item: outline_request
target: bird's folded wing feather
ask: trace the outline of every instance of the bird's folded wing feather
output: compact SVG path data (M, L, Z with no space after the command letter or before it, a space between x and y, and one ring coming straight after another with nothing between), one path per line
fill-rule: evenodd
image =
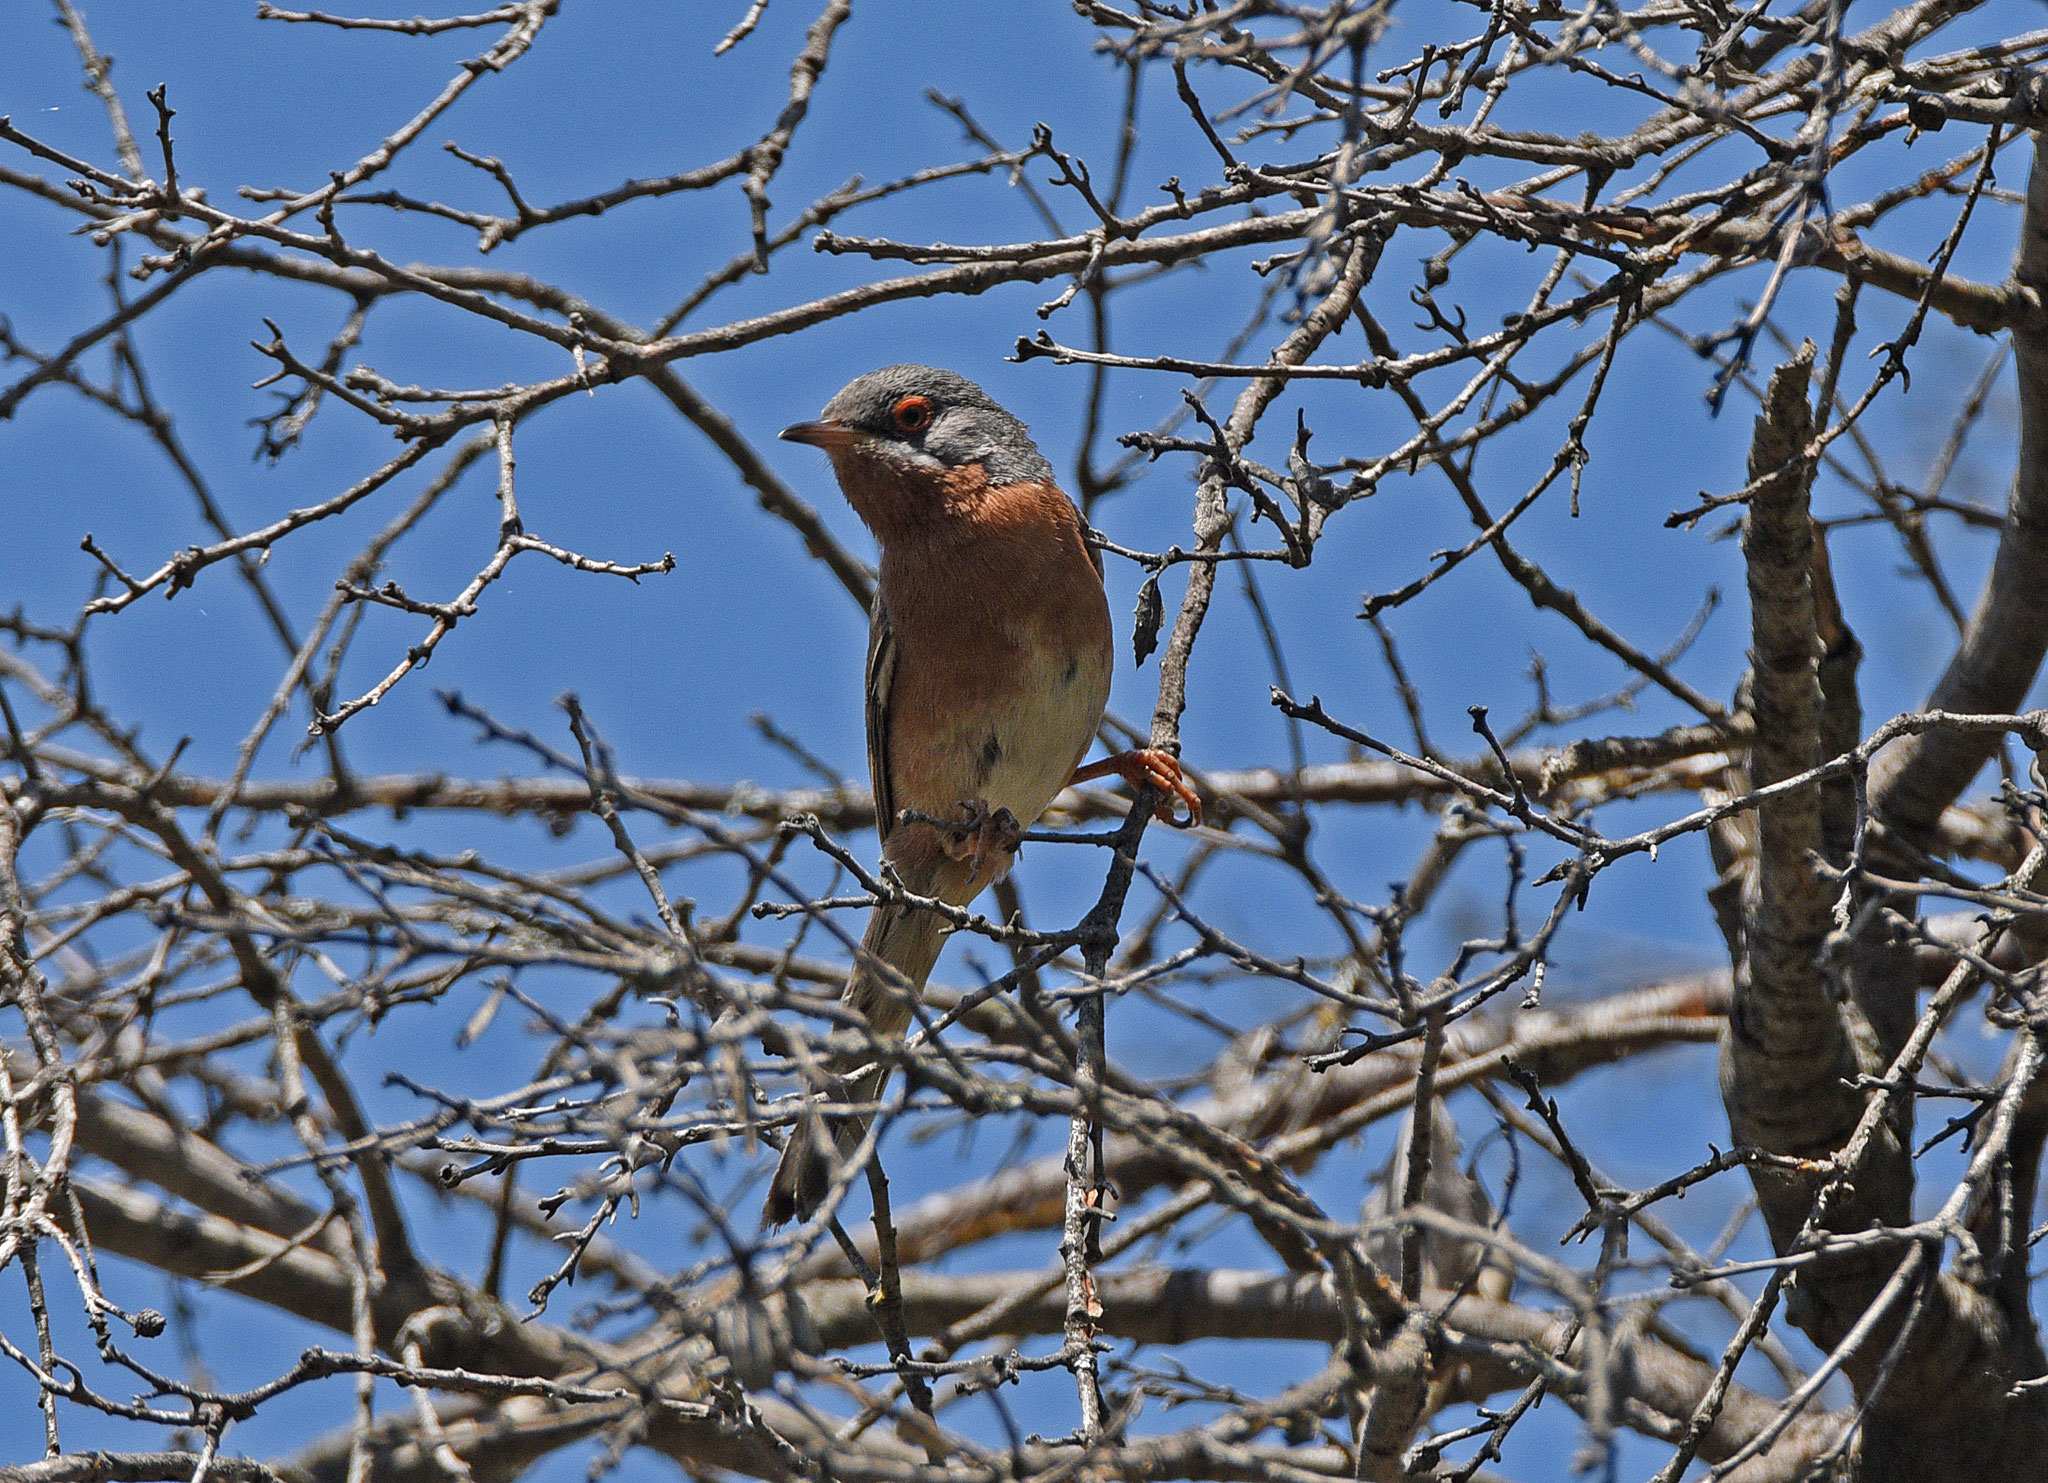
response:
M871 785L876 812L878 835L886 843L895 825L897 812L889 753L890 721L890 700L897 660L897 648L888 612L878 592L873 604L866 670L866 728Z

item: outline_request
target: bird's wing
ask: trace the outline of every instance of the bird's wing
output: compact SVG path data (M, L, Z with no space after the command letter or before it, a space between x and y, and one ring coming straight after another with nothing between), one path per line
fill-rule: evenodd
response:
M890 700L897 660L897 649L889 614L878 591L872 606L870 639L866 669L866 725L870 773L879 837L886 842L895 824L896 810L889 754Z

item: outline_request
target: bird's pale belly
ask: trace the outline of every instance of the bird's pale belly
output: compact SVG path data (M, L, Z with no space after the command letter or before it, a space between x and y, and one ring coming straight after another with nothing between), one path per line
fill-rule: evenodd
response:
M946 707L946 743L935 751L946 760L916 791L931 793L925 800L898 803L941 816L954 814L962 802L982 801L991 809L1006 809L1027 828L1060 792L1088 746L1106 705L1109 686L1108 667L1097 658L1043 652L1019 654L1000 685L982 684L976 705Z

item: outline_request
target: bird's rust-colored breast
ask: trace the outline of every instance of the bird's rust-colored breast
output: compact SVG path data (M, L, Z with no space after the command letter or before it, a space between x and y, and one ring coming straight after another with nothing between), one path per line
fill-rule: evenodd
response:
M1087 748L1106 704L1112 665L1111 628L1102 582L1088 554L1074 506L1056 486L1032 482L990 487L978 468L949 471L939 500L946 513L884 539L880 589L896 634L897 664L890 700L889 762L897 807L944 814L970 798L1009 809L1027 826L1055 796Z

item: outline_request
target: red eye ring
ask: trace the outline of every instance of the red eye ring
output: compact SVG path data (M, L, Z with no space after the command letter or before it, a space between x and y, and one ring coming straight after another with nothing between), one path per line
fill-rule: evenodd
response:
M897 427L905 433L913 434L921 432L930 426L934 417L934 408L929 398L913 395L900 399L892 409L892 417Z

